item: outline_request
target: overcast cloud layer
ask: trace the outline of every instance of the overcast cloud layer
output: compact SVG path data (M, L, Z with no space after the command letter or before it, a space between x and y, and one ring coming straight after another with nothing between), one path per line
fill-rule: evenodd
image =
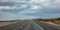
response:
M60 0L0 0L0 20L6 20L19 19L28 19L41 18L51 18L60 17Z

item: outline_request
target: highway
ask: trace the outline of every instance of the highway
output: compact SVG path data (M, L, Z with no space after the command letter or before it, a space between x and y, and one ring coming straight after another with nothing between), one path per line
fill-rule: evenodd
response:
M52 25L46 24L41 22L39 23L40 22L35 23L37 22L30 20L26 20L28 21L23 21L19 23L18 21L18 23L9 25L2 29L5 30L60 30L60 27L59 27ZM55 28L56 27L58 28Z

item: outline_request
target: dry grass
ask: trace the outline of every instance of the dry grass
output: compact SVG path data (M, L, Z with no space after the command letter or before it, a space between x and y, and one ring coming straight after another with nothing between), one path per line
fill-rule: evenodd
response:
M41 21L39 22L44 22L52 24L55 24L60 26L60 20L44 20L46 21Z

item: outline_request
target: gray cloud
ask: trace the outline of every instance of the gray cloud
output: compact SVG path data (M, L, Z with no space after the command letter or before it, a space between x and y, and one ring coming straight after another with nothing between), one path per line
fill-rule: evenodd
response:
M17 3L14 2L0 2L0 6L13 6Z
M3 0L3 2L0 2L0 9L1 9L1 12L0 13L1 15L0 15L0 19L26 19L26 18L29 19L29 18L32 19L32 18L36 18L36 17L43 17L43 18L48 18L51 17L52 18L52 17L59 17L60 16L60 9L59 8L60 8L60 0L54 0L52 1L52 0L30 0L30 1L26 1L26 0L11 0L11 1L9 0L8 1L7 0L5 1L5 0ZM28 17L30 17L28 18ZM10 2L9 2L10 1ZM30 2L31 1L31 2ZM15 5L15 6L14 5ZM16 13L16 14L15 14ZM24 15L25 14L25 15Z
M53 9L49 8L51 9L46 8L40 11L44 12L42 13L46 13L50 14L48 13L53 14L60 14L60 9L51 8Z

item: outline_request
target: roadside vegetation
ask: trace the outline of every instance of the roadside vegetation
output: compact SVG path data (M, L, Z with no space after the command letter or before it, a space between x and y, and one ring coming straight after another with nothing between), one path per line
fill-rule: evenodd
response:
M60 25L60 18L56 18L46 19L39 18L41 19L36 19L36 21L41 22L41 21L46 22L54 23L55 24Z

